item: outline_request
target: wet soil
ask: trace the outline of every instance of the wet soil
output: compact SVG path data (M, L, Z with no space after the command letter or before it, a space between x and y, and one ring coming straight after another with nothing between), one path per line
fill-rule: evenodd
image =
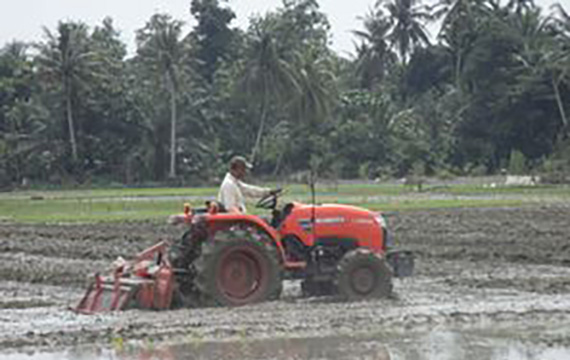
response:
M107 347L139 342L170 342L203 343L214 341L362 336L387 331L393 334L428 331L436 329L515 328L524 329L532 324L547 329L562 327L570 322L570 207L558 205L511 208L440 210L400 213L390 219L399 245L415 252L417 256L416 275L412 278L395 280L395 296L390 299L356 303L343 303L327 298L302 299L298 282L286 282L282 300L237 308L182 309L164 312L138 311L92 316L77 315L67 309L82 297L86 276L107 267L118 256L127 257L153 244L159 239L170 239L180 235L182 230L155 223L132 223L93 225L36 225L0 224L0 353L60 349L91 344ZM570 347L570 330L525 339L543 346Z

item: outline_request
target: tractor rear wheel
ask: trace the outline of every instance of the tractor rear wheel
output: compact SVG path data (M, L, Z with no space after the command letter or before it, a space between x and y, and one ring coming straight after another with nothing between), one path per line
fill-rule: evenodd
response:
M282 267L280 263L277 250L266 235L239 229L218 232L214 238L202 244L201 256L195 261L196 277L195 283L200 293L202 305L210 306L238 306L258 302L277 299L280 295L282 288Z
M336 282L338 294L344 300L353 301L373 298L386 297L390 295L392 291L392 272L384 259L367 249L359 248L346 253L338 264Z

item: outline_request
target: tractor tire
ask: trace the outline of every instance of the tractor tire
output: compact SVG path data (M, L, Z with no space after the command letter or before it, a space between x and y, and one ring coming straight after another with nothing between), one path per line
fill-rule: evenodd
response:
M339 262L337 267L336 282L337 289L340 299L348 301L354 301L391 296L392 290L392 271L384 259L367 249L361 248L347 252Z
M201 305L208 306L239 306L259 302L278 299L282 290L282 267L277 250L267 235L239 229L218 232L213 239L206 241L202 244L201 256L195 261L194 265L196 272L195 284L200 294Z

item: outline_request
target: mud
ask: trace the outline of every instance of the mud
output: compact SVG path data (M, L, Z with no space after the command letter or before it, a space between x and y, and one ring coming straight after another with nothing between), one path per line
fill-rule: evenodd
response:
M520 329L519 334L530 334L533 346L566 348L570 346L570 330L553 333L527 331L529 325L543 329L568 328L570 319L570 208L565 206L536 206L514 209L444 210L400 213L390 219L400 245L417 253L416 277L395 281L395 298L357 303L341 303L331 299L305 299L301 297L298 282L286 282L282 300L238 308L183 309L165 312L137 311L95 316L76 315L66 308L78 301L84 290L85 276L108 266L117 256L134 254L161 239L180 236L181 230L154 223L133 223L94 225L35 225L1 224L0 232L0 352L9 356L25 351L53 351L89 344L109 348L117 345L145 343L204 343L222 341L238 342L271 339L355 337L359 339L387 330L393 339L405 339L410 333L429 334L447 328L459 333L476 329Z
M570 245L568 238L570 208L565 206L544 206L538 207L487 209L447 210L425 212L417 212L397 215L394 228L402 243L413 247L425 257L432 257L463 260L492 260L497 259L527 263L569 264L570 260Z
M4 280L48 284L82 285L89 274L106 269L113 260L120 256L131 256L149 247L161 239L171 239L180 235L180 230L163 224L153 223L120 223L122 224L48 225L1 224L0 229L0 278Z

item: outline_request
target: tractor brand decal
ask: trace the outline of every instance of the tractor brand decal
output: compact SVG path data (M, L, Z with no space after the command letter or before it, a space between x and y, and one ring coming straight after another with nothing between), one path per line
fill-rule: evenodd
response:
M363 224L374 224L374 220L370 219L362 218L358 218L351 221L354 223Z
M342 217L338 217L334 218L326 218L316 219L316 222L320 224L328 224L341 223L345 222L345 219Z
M335 217L333 218L323 218L315 219L316 224L321 224L326 225L344 223L346 218L342 217ZM311 229L312 221L311 219L301 219L298 221L299 225L303 228L303 230L307 231Z

